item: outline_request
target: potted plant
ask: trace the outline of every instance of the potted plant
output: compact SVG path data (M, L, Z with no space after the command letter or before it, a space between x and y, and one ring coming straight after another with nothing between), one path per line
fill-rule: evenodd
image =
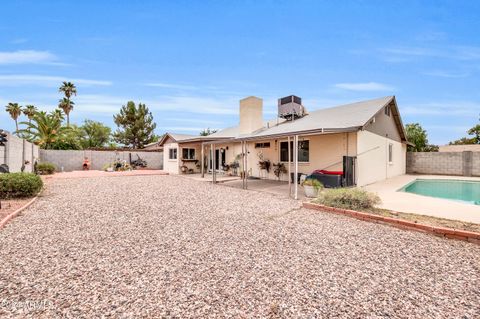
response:
M287 173L287 170L284 164L285 163L278 162L280 163L275 163L271 166L275 167L273 171L275 175L279 180L282 173L283 174Z
M305 196L309 198L315 198L318 196L318 192L322 189L323 189L323 185L321 182L314 178L307 178L302 184L302 185L304 189Z

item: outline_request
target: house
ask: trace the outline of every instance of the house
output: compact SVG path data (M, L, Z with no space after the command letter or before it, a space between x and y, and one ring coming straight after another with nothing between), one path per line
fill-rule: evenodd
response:
M405 130L400 116L395 97L391 96L307 112L300 98L292 95L278 100L278 117L270 121L263 121L263 99L251 96L239 101L239 125L221 130L208 136L199 136L168 133L158 142L158 146L164 148L164 169L172 174L197 173L230 174L269 179L289 180L289 175L285 172L311 174L314 170L335 171L345 171L345 163L349 164L354 185L363 186L395 176L405 174L407 142ZM285 170L276 177L274 168L267 170L261 161L284 166ZM297 179L298 174L293 177Z

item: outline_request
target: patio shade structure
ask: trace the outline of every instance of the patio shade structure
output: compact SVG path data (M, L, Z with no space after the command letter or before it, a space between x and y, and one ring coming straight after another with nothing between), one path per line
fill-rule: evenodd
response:
M241 146L241 160L242 168L240 173L242 180L242 189L248 189L248 142L254 140L250 138L234 138L234 139L204 142L202 146L201 170L202 178L204 178L204 159L205 161L204 151L205 145L210 147L212 166L212 182L213 184L217 183L216 173L216 158L215 156L216 144L224 144L230 142L240 142ZM288 171L289 194L292 198L292 190L291 185L292 181L291 174L291 158L292 152L290 142L293 138L293 164L294 168L293 181L294 185L293 198L298 200L298 147L299 135L287 136L288 144L288 161L287 159Z

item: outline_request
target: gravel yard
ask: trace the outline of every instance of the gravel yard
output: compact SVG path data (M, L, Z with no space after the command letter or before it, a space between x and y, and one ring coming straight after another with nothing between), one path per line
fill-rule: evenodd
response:
M50 317L64 316L73 318L112 317L134 318L143 317L218 317L323 318L327 317L354 318L480 318L480 246L464 242L446 239L301 208L299 202L269 194L242 190L169 176L133 176L54 180L35 204L0 231L0 317Z

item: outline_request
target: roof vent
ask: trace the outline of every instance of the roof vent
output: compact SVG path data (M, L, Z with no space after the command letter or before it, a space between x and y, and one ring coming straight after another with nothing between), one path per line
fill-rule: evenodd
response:
M306 108L302 105L302 101L300 97L293 95L292 95L278 99L278 117L283 118L289 120L294 120L303 117L306 113Z

